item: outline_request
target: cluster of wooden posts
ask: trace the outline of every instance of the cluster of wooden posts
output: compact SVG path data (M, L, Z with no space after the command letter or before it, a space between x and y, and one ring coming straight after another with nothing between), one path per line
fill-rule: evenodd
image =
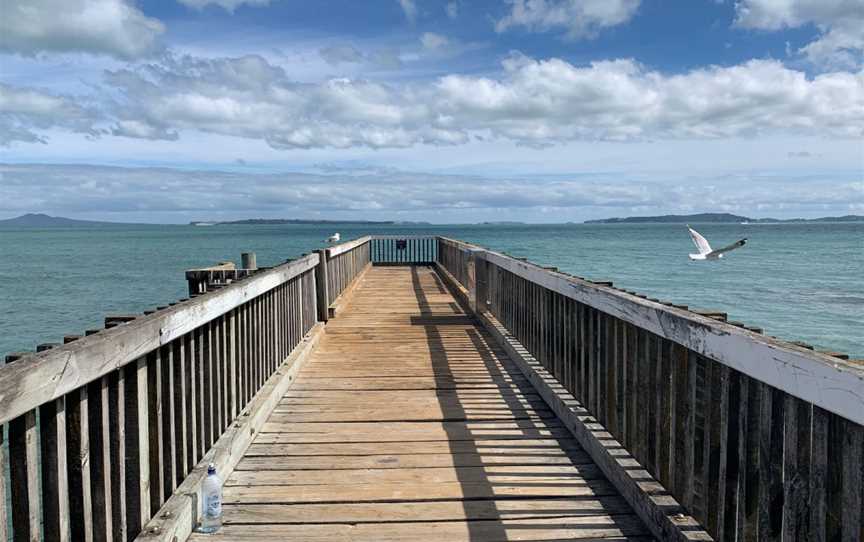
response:
M370 264L435 264L464 288L464 297L478 316L493 321L552 375L564 393L591 414L591 423L640 462L635 468L657 482L718 540L864 540L864 364L764 336L758 329L727 321L723 313L702 313L614 288L613 283L588 281L458 241L437 237L362 237L267 269L212 268L188 274L191 297L140 315L107 317L104 329L64 338L64 345L42 344L35 353L12 354L0 373L0 540L124 540L160 536L174 513L195 516L195 492L207 461L221 461L245 442L235 429L285 368L316 326L321 326Z

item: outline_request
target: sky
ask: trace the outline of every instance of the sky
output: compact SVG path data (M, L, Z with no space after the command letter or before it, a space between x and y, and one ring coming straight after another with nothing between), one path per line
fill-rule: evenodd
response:
M458 223L489 221L563 222L617 216L726 211L754 217L812 217L864 213L864 0L115 0L4 0L0 8L0 219L35 211L86 219L167 223L259 217L394 220Z

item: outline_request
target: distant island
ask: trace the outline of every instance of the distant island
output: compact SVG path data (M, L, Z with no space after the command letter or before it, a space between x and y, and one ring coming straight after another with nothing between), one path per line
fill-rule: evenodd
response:
M525 225L525 222L515 221L486 221L479 224L484 225L505 226L508 225Z
M589 220L583 223L588 224L648 223L758 223L784 223L807 222L855 222L864 221L864 216L856 215L848 215L836 217L824 217L811 219L797 218L787 219L765 218L754 218L726 213L698 213L700 214L680 215L643 216Z
M226 221L192 221L189 225L198 226L227 225L283 225L287 224L302 225L329 224L327 225L342 224L382 225L391 225L396 223L392 221L369 221L347 220L328 220L306 219L242 219L244 220Z
M100 221L92 221L72 219L63 217L55 217L40 213L29 213L21 216L9 219L0 220L0 228L7 227L46 228L94 227L102 227L124 225L129 224Z

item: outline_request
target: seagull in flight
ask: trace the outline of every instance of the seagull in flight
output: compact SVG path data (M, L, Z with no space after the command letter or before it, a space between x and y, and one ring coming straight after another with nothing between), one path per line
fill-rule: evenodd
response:
M706 238L687 225L691 237L698 250L698 254L689 254L690 260L717 260L723 258L723 253L736 249L745 245L748 238L743 238L728 246L716 250L712 249Z
M340 239L340 234L337 232L332 235L326 239L326 242L331 243L329 244L338 243Z

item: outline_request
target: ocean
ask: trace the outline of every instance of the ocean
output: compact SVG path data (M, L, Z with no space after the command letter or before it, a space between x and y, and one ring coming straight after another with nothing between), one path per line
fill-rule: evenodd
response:
M592 279L607 279L624 288L696 308L727 311L730 319L764 328L766 334L813 344L816 348L848 353L855 358L864 358L864 223L788 223L784 224L702 224L695 227L717 247L746 236L749 244L717 262L690 262L686 254L695 250L683 224L449 225L312 225L122 226L58 229L0 229L0 354L32 349L40 342L59 342L64 334L81 334L85 329L101 327L103 315L139 312L186 296L185 270L227 260L239 261L240 252L256 251L259 265L273 265L323 246L323 240L337 230L345 240L367 234L434 234L463 240Z

